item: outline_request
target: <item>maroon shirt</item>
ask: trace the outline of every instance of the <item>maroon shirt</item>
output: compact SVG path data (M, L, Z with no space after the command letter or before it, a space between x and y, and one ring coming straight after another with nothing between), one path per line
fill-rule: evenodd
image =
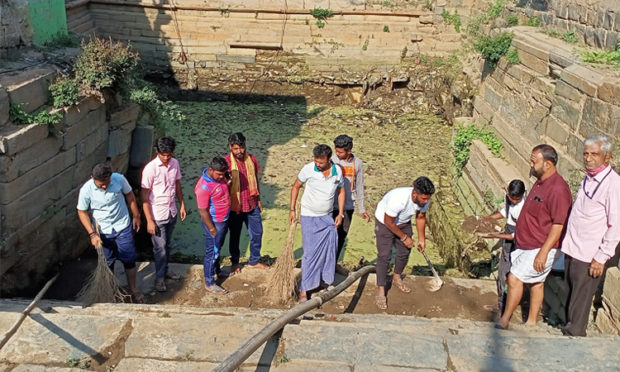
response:
M250 195L249 186L249 182L247 178L247 172L246 167L244 162L237 160L237 165L239 173L240 187L240 194L241 212L250 212L257 206L258 202L258 196L252 197ZM254 165L257 180L258 182L258 173L260 172L260 168L257 160L255 156L249 153L249 155ZM228 164L229 172L231 169L231 155L230 153L225 156L225 158Z
M564 179L557 172L543 181L537 180L529 192L525 201L516 225L515 239L517 248L522 249L532 249L541 248L547 238L553 224L566 225L572 201L572 196L568 185ZM553 245L553 248L559 248L559 241Z

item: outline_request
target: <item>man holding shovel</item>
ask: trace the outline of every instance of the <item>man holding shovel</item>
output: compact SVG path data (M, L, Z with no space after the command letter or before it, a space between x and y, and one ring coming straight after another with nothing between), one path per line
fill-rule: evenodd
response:
M377 290L375 301L378 308L382 310L387 309L387 301L385 291L388 266L392 255L392 246L396 246L397 250L392 283L404 293L408 293L412 291L403 281L401 275L407 263L414 244L411 219L414 215L418 236L417 248L422 253L425 248L425 233L426 219L425 214L430 205L430 199L435 190L433 183L426 177L422 176L415 180L412 187L402 187L393 189L384 196L377 206L375 213L376 223L375 221L376 242L378 253L376 268Z
M132 226L135 231L139 231L141 223L140 215L135 197L127 180L122 174L112 172L111 166L106 163L99 163L93 168L90 179L80 188L77 207L78 217L89 235L91 244L95 247L102 246L108 266L113 273L113 265L117 259L123 263L127 278L128 286L134 301L139 303L144 301L144 296L138 289L136 285L136 262L137 255L132 233ZM92 211L93 218L98 229L94 227L88 214L88 210ZM132 219L130 219L127 203L131 210Z

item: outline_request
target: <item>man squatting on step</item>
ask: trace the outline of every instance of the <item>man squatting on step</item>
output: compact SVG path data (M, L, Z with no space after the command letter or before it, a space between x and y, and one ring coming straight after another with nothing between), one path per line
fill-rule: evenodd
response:
M175 139L168 137L162 137L156 141L155 147L157 154L155 158L146 165L142 173L141 184L141 197L143 209L147 224L147 231L151 236L152 241L156 275L155 286L156 291L163 292L167 290L165 283L166 278L176 280L180 279L181 275L168 271L168 261L170 253L170 240L179 214L181 221L185 221L186 213L181 184L181 171L178 160L173 155L176 145ZM177 210L176 201L177 197L180 203L180 210Z
M337 228L338 236L338 244L336 254L336 272L342 275L347 275L348 271L337 263L343 248L351 223L354 213L354 201L357 205L358 211L363 219L370 223L370 216L366 213L364 205L364 190L363 163L361 159L353 155L352 151L353 145L353 138L345 134L337 136L334 141L335 153L331 158L332 162L342 168L344 179L345 201L345 210L342 224ZM333 215L334 220L338 216L339 212L337 200L334 201Z
M507 330L512 315L522 298L524 283L529 284L531 289L529 314L526 325L535 325L544 298L544 283L559 252L558 248L560 239L567 220L572 201L572 197L568 184L557 172L556 167L558 159L557 153L553 147L545 144L541 144L533 148L530 159L530 174L537 178L525 201L520 215L516 225L515 238L516 249L511 253L511 260L512 266L507 279L508 291L505 309L497 326Z
M230 275L240 272L239 260L240 256L239 242L243 224L245 223L250 239L250 256L248 262L248 267L265 269L269 267L259 262L262 243L263 228L261 215L263 208L260 198L258 175L260 168L256 156L246 153L246 139L242 133L238 132L229 136L228 143L231 152L225 156L231 177L230 187L231 209L229 220L229 249L232 265Z
M620 238L620 176L609 165L612 154L613 144L608 137L601 135L592 135L585 139L583 157L586 172L569 217L565 236L562 243L562 250L565 254L565 280L568 290L568 299L567 324L562 330L565 335L578 336L585 336L594 295L598 287L605 269L606 262L613 257Z
M77 211L79 219L89 235L91 244L95 247L102 246L108 266L113 271L114 262L118 259L123 263L127 278L128 286L134 301L139 302L144 301L144 296L138 289L136 285L136 263L137 255L132 233L132 226L135 231L140 231L141 219L136 200L131 187L126 178L121 174L112 172L111 166L106 163L99 163L94 166L91 173L91 178L80 189L77 206ZM92 216L95 222L96 228L92 224L88 211L92 211ZM127 203L131 210L132 218L130 219Z
M289 222L294 223L297 217L295 208L298 195L301 188L305 183L305 189L301 202L301 223L303 251L302 264L302 278L300 286L299 301L304 302L308 299L307 292L316 288L323 283L329 285L334 281L337 240L338 240L337 227L342 223L345 203L345 196L342 169L331 161L332 151L328 145L320 144L313 149L314 161L307 164L302 168L292 186ZM334 220L332 216L334 198L337 198L338 208L339 213Z
M385 294L385 290L388 267L392 254L392 247L396 246L397 250L392 283L404 293L408 293L412 291L403 281L401 275L408 261L411 250L414 245L411 218L415 215L416 228L418 235L417 249L422 253L425 248L425 233L426 219L425 215L430 205L430 199L435 190L434 186L430 179L422 176L417 178L413 183L413 187L402 187L393 189L384 196L377 206L375 213L376 220L375 224L376 242L378 254L376 269L377 291L375 301L378 308L382 310L387 309L387 300Z
M228 186L226 182L226 174L228 169L228 165L223 157L217 156L212 159L209 167L205 168L197 182L194 190L196 197L196 201L202 224L205 234L205 254L203 262L203 266L205 281L205 287L210 293L217 294L227 294L226 290L215 283L214 276L220 272L219 261L219 253L224 242L227 231L227 222L229 217L230 207L230 199Z

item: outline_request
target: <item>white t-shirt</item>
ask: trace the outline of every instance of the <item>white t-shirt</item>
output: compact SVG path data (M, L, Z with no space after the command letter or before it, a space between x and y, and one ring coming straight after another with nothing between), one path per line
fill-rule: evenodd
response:
M398 225L410 222L412 217L419 211L420 212L425 213L430 205L430 201L423 206L422 207L412 201L411 196L414 187L401 187L390 190L382 199L377 206L375 213L375 217L379 222L384 223L384 215L386 214L396 218L394 222Z
M331 171L328 177L325 177L323 173L317 169L314 162L305 165L298 174L298 180L306 185L301 201L301 215L313 217L322 216L332 213L336 190L344 186L342 169L331 162Z
M523 195L523 197L519 203L515 204L511 204L509 207L508 214L508 218L506 215L506 211L505 204L499 211L503 217L507 219L506 224L510 225L515 226L520 213L525 201L526 195Z

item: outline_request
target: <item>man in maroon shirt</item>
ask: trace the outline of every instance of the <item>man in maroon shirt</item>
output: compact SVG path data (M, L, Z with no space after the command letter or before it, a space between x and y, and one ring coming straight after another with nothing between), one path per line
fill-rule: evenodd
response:
M240 272L239 260L240 256L239 244L242 227L245 222L250 238L250 255L247 266L254 268L267 268L269 267L259 262L262 243L263 228L261 216L262 208L258 184L258 175L260 168L257 160L254 155L246 153L246 139L242 133L235 133L229 136L228 142L231 152L225 158L229 166L229 171L231 175L230 193L231 201L231 211L229 219L229 249L232 265L230 275Z
M530 159L531 173L537 179L527 197L516 225L515 238L516 249L511 255L512 266L507 280L508 288L508 293L505 311L500 318L498 326L507 330L512 315L522 298L524 283L530 285L530 308L526 325L535 325L544 298L544 282L552 266L555 259L559 254L559 244L572 202L572 196L568 185L562 177L557 173L556 166L558 157L554 148L544 143L535 147L532 151Z

